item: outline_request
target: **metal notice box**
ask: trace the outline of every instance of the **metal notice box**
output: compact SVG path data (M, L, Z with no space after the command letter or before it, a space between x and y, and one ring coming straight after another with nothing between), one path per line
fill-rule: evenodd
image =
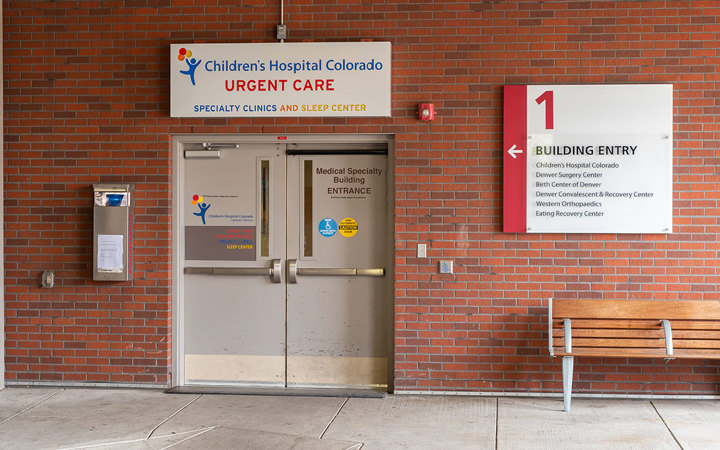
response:
M134 185L130 184L94 184L93 253L93 279L101 281L127 281L132 279L133 223Z

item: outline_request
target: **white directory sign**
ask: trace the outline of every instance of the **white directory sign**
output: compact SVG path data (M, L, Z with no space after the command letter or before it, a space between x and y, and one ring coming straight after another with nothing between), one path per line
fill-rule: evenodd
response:
M346 42L342 43L277 43L255 44L175 44L170 46L171 117L361 117L378 116L389 117L391 113L391 44L387 42Z
M672 85L523 85L505 87L504 111L504 232L627 233L672 233Z

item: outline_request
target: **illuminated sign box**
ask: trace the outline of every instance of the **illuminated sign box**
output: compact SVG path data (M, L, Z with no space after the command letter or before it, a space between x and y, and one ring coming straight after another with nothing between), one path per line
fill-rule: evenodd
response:
M172 44L170 50L171 117L387 117L391 116L391 46L389 42L349 42L345 43L279 43L257 44Z
M672 85L521 85L504 87L504 231L520 233L558 232L563 233L672 233Z

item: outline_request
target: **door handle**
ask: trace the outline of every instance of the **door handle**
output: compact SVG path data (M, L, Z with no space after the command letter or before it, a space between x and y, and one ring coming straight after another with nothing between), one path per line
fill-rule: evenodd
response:
M288 260L288 283L297 283L297 276L356 276L383 277L385 274L385 268L379 268L364 269L354 268L298 268L296 259Z
M383 268L372 268L368 269L356 269L357 271L357 276L381 277L385 276L385 269Z
M357 269L351 268L298 268L298 275L311 276L357 276Z
M383 277L385 274L385 268L379 268L363 269L357 268L297 268L297 275L310 276L358 276L379 277Z
M295 259L289 259L287 262L287 268L288 272L287 276L287 280L289 284L296 284L297 282L297 260Z
M252 276L270 276L272 283L281 283L282 279L281 278L282 272L280 259L272 259L270 267L233 268L229 267L184 267L184 274L198 274L221 275Z

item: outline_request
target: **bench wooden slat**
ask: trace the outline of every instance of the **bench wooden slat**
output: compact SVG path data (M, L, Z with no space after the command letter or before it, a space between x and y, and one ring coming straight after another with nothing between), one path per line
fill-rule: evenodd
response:
M633 348L622 349L621 355L617 348L573 348L573 352L569 353L565 352L564 349L559 348L555 353L556 356L585 356L608 357L612 357L616 358L623 357L636 357L659 358L665 358L666 356L664 349L655 349Z
M618 329L649 329L662 327L660 319L654 320L634 320L612 319L572 319L573 328L595 328ZM720 330L720 320L696 320L692 321L686 320L673 320L673 330ZM562 318L557 318L558 316L554 314L556 318L552 322L554 328L563 328L563 323Z
M573 326L572 333L572 339L584 337L593 337L600 338L610 336L621 338L631 338L635 337L646 338L664 338L664 331L659 328L653 330L645 329L615 329L611 330L603 329L579 329ZM555 329L553 332L553 337L564 338L564 329Z
M680 301L646 300L582 300L561 299L553 301L553 318L609 318L638 319L679 319L683 320L690 319L720 320L720 301L694 301L690 300Z
M660 320L633 320L611 319L599 319L595 320L591 319L573 319L572 321L573 327L582 328L602 328L617 329L615 328L631 329L656 328L660 326ZM553 328L563 328L563 318L557 318L558 316L554 313L555 318L553 321Z
M662 328L650 329L616 329L580 328L573 326L572 333L573 339L577 338L590 337L600 338L604 337L631 338L635 337L642 338L660 338L664 339L664 331ZM674 340L692 339L709 340L720 340L720 331L712 330L677 330L673 329L672 334ZM553 338L564 338L564 329L561 328L557 329L553 329ZM718 344L720 348L720 341Z
M673 338L684 339L713 339L720 340L720 331L712 330L701 330L673 329Z
M720 349L720 341L716 340L689 339L677 339L673 338L673 347L676 349L686 348L687 349L701 348L714 349Z
M658 348L665 349L665 339L648 339L610 338L577 338L573 337L572 342L573 350L590 347L611 348ZM720 349L720 342L713 340L679 340L673 339L673 347L677 349L681 348L692 349ZM564 340L556 338L553 341L553 346L558 347L564 347Z
M659 349L641 349L631 348L623 349L620 353L617 348L591 348L573 349L573 353L567 353L562 349L558 348L555 352L555 356L581 356L604 357L620 358L631 357L654 358L668 358L664 351ZM720 359L720 350L714 349L694 349L690 350L684 349L677 349L670 358L695 359Z
M576 350L582 347L596 347L609 348L613 347L622 348L665 348L665 344L664 339L636 339L592 338L575 338L573 335L572 344L573 350ZM564 341L561 339L554 339L553 346L562 346Z

